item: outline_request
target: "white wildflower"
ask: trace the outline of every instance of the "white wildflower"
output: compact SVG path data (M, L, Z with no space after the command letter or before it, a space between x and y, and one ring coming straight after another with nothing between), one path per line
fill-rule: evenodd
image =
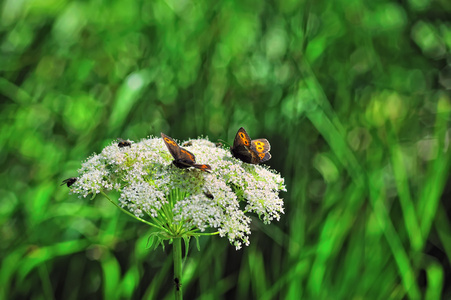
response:
M243 245L249 245L250 225L251 219L247 214L254 213L265 223L280 219L280 215L284 213L283 201L279 196L279 191L285 191L284 179L264 165L251 165L232 157L230 151L216 146L206 139L193 139L183 147L195 155L197 163L210 165L213 171L209 173L194 168L180 169L170 163L173 159L166 146L161 138L150 138L124 147L118 147L117 142L105 147L101 153L90 157L82 165L76 182L70 186L71 192L76 193L81 197L114 190L120 192L119 205L137 217L154 222L164 230L166 234L178 237L188 234L193 237L198 233L215 231L222 237L226 237L238 250ZM175 194L183 197L174 198Z

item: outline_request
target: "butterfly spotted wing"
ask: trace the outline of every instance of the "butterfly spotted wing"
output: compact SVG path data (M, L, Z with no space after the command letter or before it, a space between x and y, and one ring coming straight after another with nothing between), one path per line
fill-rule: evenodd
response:
M260 139L252 140L242 126L238 131L235 138L231 151L232 155L236 158L240 159L244 162L252 164L258 164L265 161L270 160L271 156L269 152L270 148L269 142L265 139Z
M257 159L250 150L251 140L249 136L242 126L238 131L235 137L233 145L231 148L231 152L234 157L239 159L247 163L252 163Z
M173 163L176 167L181 168L185 168L194 167L207 172L211 171L211 167L206 164L196 164L195 158L194 154L183 148L178 145L172 138L168 136L163 133L160 133L169 151L174 158Z
M271 157L270 153L269 152L271 148L270 145L269 141L266 139L257 139L251 141L251 150L255 151L260 160L260 162L264 162L270 159Z

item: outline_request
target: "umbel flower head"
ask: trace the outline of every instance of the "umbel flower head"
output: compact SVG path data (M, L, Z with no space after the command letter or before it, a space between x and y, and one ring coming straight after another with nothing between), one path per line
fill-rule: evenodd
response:
M248 214L254 213L266 224L279 219L284 210L283 201L279 196L279 191L285 191L284 178L264 165L247 164L233 157L230 151L217 146L205 138L194 139L185 144L184 148L195 155L197 162L211 166L211 173L195 168L178 168L171 163L173 159L162 138L151 137L136 143L132 142L128 145L113 143L103 149L101 153L91 156L83 163L76 181L70 186L71 192L83 197L116 190L120 195L118 200L120 208L132 214L138 219L154 227L162 239L197 237L206 234L218 234L222 237L226 237L239 250L243 244L249 245L250 225L251 219Z

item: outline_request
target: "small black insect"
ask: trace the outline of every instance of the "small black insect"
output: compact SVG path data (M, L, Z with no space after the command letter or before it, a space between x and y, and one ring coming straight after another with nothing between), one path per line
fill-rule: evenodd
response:
M187 141L183 143L182 146L186 147L191 146L192 146L192 141Z
M73 177L63 180L61 185L60 186L64 185L64 184L68 185L66 186L69 187L74 184L77 180L77 178Z
M181 287L182 284L181 284L179 279L178 278L174 278L174 282L176 287L176 290L179 291Z
M123 147L131 147L131 142L128 141L120 138L117 138L118 141L119 139L118 147L122 148Z
M206 197L212 200L214 199L214 197L209 191L205 191L203 192Z
M218 148L222 148L223 144L221 142L217 142L216 144L215 142L215 146Z

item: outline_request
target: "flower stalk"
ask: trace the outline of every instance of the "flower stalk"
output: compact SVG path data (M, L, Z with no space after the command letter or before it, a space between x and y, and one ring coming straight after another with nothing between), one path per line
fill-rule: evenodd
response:
M173 250L174 272L175 294L175 299L178 300L182 300L183 296L182 289L183 288L181 283L182 275L182 247L181 238L175 238L173 241Z

